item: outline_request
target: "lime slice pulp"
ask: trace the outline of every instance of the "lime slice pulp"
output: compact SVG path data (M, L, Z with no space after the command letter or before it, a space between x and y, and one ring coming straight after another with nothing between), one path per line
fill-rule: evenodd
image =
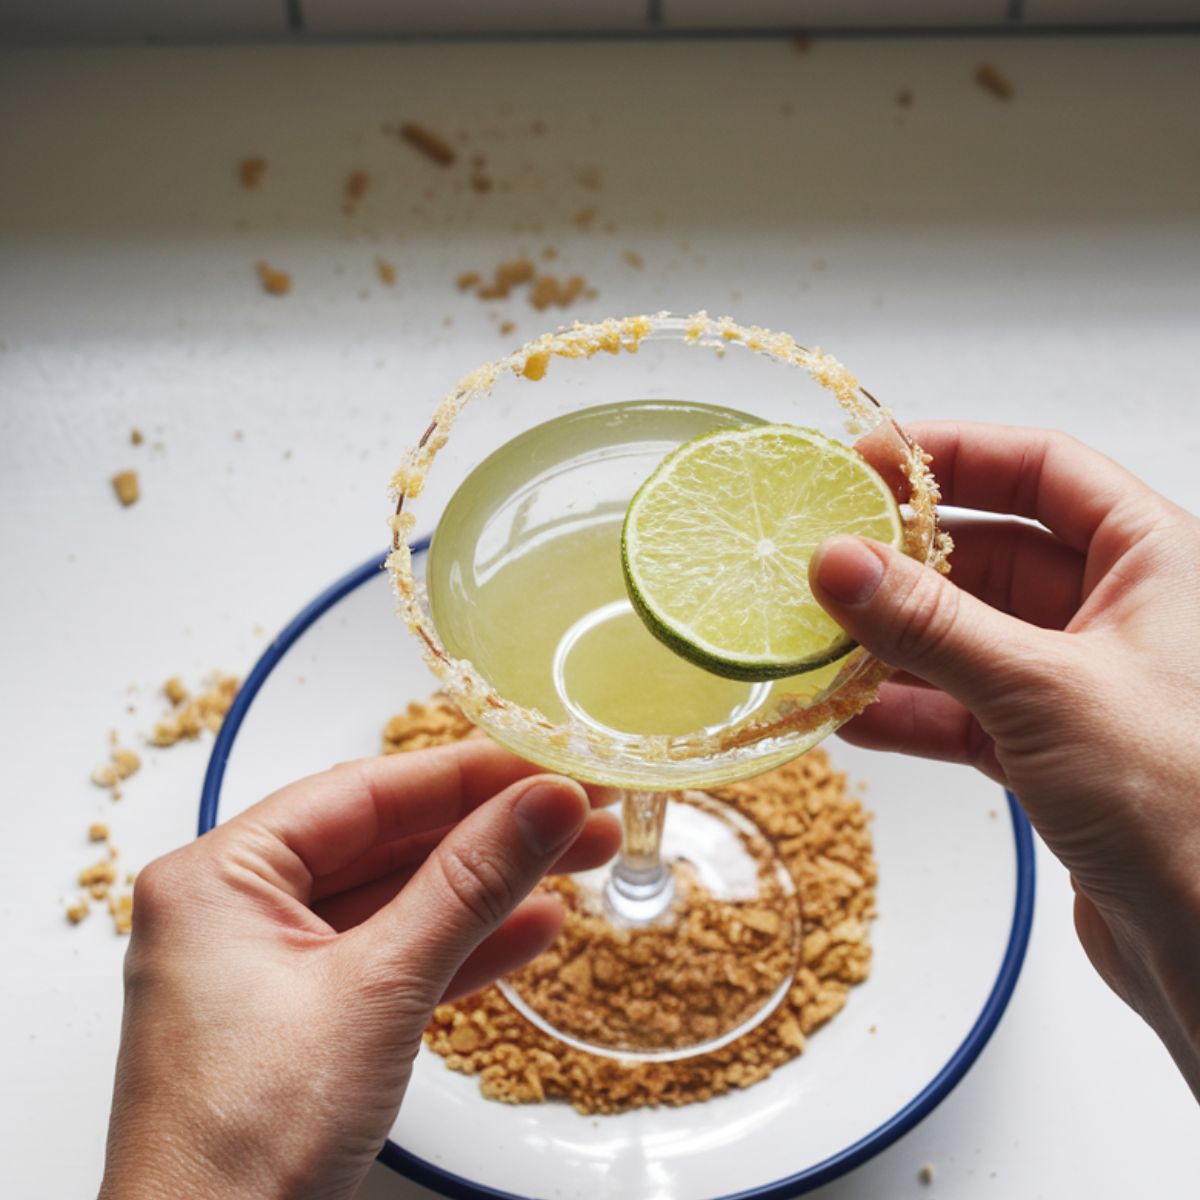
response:
M885 481L854 449L815 431L782 424L705 434L670 453L641 487L629 505L622 532L622 559L626 585L632 604L652 634L679 654L712 673L735 679L768 680L806 672L843 656L854 644L811 595L807 576L809 561L822 540L836 533L858 534L899 548L904 532L898 504Z

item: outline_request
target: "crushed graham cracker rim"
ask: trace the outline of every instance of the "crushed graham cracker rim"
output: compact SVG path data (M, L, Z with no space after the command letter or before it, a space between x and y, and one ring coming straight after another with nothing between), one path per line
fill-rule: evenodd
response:
M587 360L602 352L615 356L636 353L647 340L669 341L724 357L731 350L743 350L801 370L834 397L853 436L886 430L906 484L904 553L944 573L952 543L937 521L938 486L929 468L930 457L897 424L893 416L840 361L824 351L801 346L792 336L700 312L685 317L663 312L575 324L544 333L515 350L466 374L436 406L429 426L404 457L390 484L396 511L389 520L393 545L386 561L400 616L421 644L423 656L449 700L471 720L518 754L585 780L626 787L708 787L745 775L750 764L756 772L778 766L823 739L874 701L890 669L859 648L849 653L835 679L813 698L782 692L767 706L714 733L703 730L669 736L623 734L587 726L569 717L559 722L500 696L469 660L452 656L438 636L423 580L417 579L409 543L417 522L412 507L464 407L487 398L500 380L512 375L531 382L543 381L554 359Z

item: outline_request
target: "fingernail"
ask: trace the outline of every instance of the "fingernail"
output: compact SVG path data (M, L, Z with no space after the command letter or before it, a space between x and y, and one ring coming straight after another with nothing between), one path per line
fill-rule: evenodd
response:
M586 806L581 788L566 781L535 783L519 798L513 809L513 814L521 834L529 849L539 855L546 855L562 847L578 833L586 816Z
M860 606L872 598L883 579L884 563L861 539L843 535L828 539L819 549L813 565L816 581L824 592L835 601L848 606Z

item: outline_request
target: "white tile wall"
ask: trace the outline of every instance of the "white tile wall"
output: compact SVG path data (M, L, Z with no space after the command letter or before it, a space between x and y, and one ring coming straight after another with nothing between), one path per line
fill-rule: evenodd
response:
M641 31L647 29L648 0L302 0L305 30L315 33L417 33Z
M1200 22L1200 0L1025 0L1023 14L1024 23L1033 25L1044 24L1086 25L1109 24L1149 24L1165 22Z
M947 26L999 25L1007 22L1008 0L749 0L740 4L726 0L662 0L662 23L664 27L678 29L785 28Z
M64 42L135 40L154 37L233 36L276 34L287 31L286 0L0 0L0 40Z

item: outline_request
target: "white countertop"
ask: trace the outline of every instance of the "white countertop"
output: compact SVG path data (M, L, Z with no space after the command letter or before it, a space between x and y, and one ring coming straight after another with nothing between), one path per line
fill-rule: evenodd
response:
M831 41L798 56L786 41L348 46L6 52L0 55L0 516L4 834L0 841L0 919L7 955L0 1001L0 1194L21 1198L87 1196L99 1179L120 1007L121 942L102 913L73 930L62 916L77 871L96 857L84 831L103 817L131 868L193 835L207 743L152 752L118 804L87 782L113 727L135 746L161 706L154 690L174 672L193 682L212 667L243 674L276 629L326 583L383 546L387 478L436 400L463 371L505 348L490 312L528 337L559 318L516 299L490 306L455 291L455 275L550 245L599 292L570 317L703 307L792 332L839 355L902 417L953 416L1061 426L1110 453L1183 505L1200 511L1196 355L1200 334L1200 39ZM1040 851L1037 910L1025 969L1002 1025L966 1079L929 1119L871 1163L816 1194L827 1199L1193 1195L1200 1167L1196 1106L1154 1036L1104 988L1075 942L1065 875ZM504 191L452 193L448 176L379 130L400 118L467 135ZM1017 96L1002 103L970 82L984 57L1011 76ZM372 186L354 218L340 213L341 183L353 168L369 170ZM252 267L262 257L294 274L290 296L264 296ZM363 1195L374 1198L430 1195L376 1166ZM125 466L140 471L142 500L120 509L107 481ZM256 151L269 159L259 191L238 187L235 162ZM394 289L374 277L377 254L396 264ZM593 228L578 230L571 217L592 206ZM916 1180L924 1162L937 1167L932 1188Z

